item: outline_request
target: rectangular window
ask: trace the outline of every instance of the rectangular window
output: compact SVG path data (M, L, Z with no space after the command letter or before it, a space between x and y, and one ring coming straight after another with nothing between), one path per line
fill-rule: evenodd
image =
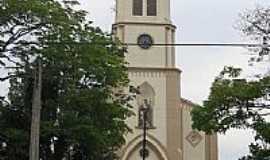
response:
M147 0L147 16L156 16L157 14L157 1L155 0Z
M133 0L133 15L136 16L142 16L143 14L143 0Z

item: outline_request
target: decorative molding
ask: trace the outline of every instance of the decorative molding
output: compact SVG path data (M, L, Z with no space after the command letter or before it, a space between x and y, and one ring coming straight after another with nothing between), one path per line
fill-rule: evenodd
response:
M193 131L190 132L186 138L187 141L194 147L195 147L201 142L203 138L200 134L199 132L193 130Z
M170 48L172 49L171 53L172 51L172 66L175 66L176 64L175 65L176 61L176 51L175 53L176 49L175 47ZM171 37L172 38L171 41L174 45L175 43L175 30L171 30L172 33L170 34L172 34Z
M168 56L169 52L168 54L169 50L168 46L165 46L165 64L167 68L169 64L168 59L169 57ZM168 39L168 33L170 28L168 27L166 27L165 32L165 44L169 44Z
M166 72L164 71L168 72L172 72L172 73L176 71L176 72L181 73L183 72L178 68L174 67L128 67L128 71L131 72L137 71L144 72L149 71L147 72L151 71L160 72Z
M163 76L163 73L162 72L148 71L131 71L130 73L129 71L129 76L132 77L145 77L158 78Z
M127 157L129 153L131 153L134 148L136 148L137 145L141 143L141 140L143 136L143 134L141 134L137 136L128 142L128 143L124 148L120 159L122 160L126 160ZM162 156L164 160L168 160L168 154L166 150L166 147L162 145L162 143L157 139L153 136L151 134L147 133L147 141L157 148L157 149L160 153Z
M168 23L159 23L143 22L132 22L126 21L128 22L118 22L114 24L113 23L113 27L121 25L138 25L142 26L140 25L153 26L164 26L168 27L173 30L176 30L177 27L175 25Z
M130 77L137 77L154 78L165 77L166 75L166 78L175 78L176 75L181 73L177 70L150 70L144 69L146 70L138 70L134 69L136 70L129 70L129 72L128 73Z

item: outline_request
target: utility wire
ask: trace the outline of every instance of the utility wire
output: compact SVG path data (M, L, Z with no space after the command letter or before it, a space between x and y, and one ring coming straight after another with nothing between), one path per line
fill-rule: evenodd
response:
M270 44L266 44L250 43L157 43L149 44L131 43L120 43L120 45L127 46L149 45L152 46L170 46L195 47L251 47L249 48L260 47L266 48L270 47ZM115 43L97 42L40 42L42 43L34 42L18 42L14 44L37 45L63 45L67 44L82 45L111 45Z
M270 45L263 44L247 43L174 43L170 44L160 43L154 43L156 44L152 44L152 46L174 46L191 47L254 47L266 47L264 48L270 47ZM139 45L141 44L135 43L123 43L123 45L130 46L134 46Z

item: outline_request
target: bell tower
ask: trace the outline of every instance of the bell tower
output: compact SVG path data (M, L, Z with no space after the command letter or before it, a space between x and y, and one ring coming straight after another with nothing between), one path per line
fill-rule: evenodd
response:
M176 28L172 23L170 19L170 0L116 0L116 18L113 27L113 32L119 39L122 43L133 44L137 44L128 46L128 52L126 55L126 60L128 63L128 72L131 85L139 88L140 93L133 102L133 110L136 115L127 121L128 125L133 129L133 133L126 136L127 144L124 148L120 158L123 160L136 160L141 159L141 148L143 133L141 109L147 106L149 110L147 114L147 149L149 153L148 159L153 160L181 160L181 120L179 116L180 102L180 70L176 68L175 61L175 47L164 44L173 44L175 41L175 32ZM163 44L161 45L154 45L156 44Z
M139 45L135 46L131 46L128 48L129 54L127 54L127 60L129 63L130 67L149 67L168 68L175 67L175 51L174 47L170 46L157 46L153 44L173 44L175 41L175 31L176 27L171 24L170 15L170 0L116 0L116 16L115 23L113 26L113 30L119 39L124 43L138 43Z
M175 49L173 45L169 45L175 43L175 32L176 28L172 23L170 19L170 0L116 0L116 11L115 24L113 24L113 33L122 43L133 44L128 46L126 57L128 64L128 74L130 81L130 85L138 88L140 92L132 103L133 111L136 115L128 119L127 123L133 132L126 135L126 144L119 153L120 160L137 160L142 159L142 147L144 134L142 128L147 127L146 141L146 160L216 160L215 139L211 142L212 150L209 146L211 138L208 138L202 133L192 130L190 113L191 109L194 104L181 98L180 89L180 79L181 71L176 67L175 60ZM142 115L143 111L147 114Z

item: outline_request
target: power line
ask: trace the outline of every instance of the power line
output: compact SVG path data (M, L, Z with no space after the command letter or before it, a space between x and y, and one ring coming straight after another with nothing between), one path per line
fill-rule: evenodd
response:
M120 43L120 45L127 46L149 45L154 46L169 46L196 47L244 47L253 48L255 47L270 48L270 44L266 44L250 43L157 43L149 44L131 43ZM95 42L40 42L42 43L34 42L16 42L18 43L14 43L14 44L37 45L63 45L67 44L82 45L110 45L115 44L117 43Z
M263 47L267 48L270 47L270 45L250 43L173 43L169 44L163 43L157 43L153 44L150 45L154 46L174 46L191 47L248 47L252 48L257 47ZM134 46L139 45L141 44L135 43L123 43L123 45L130 46Z

